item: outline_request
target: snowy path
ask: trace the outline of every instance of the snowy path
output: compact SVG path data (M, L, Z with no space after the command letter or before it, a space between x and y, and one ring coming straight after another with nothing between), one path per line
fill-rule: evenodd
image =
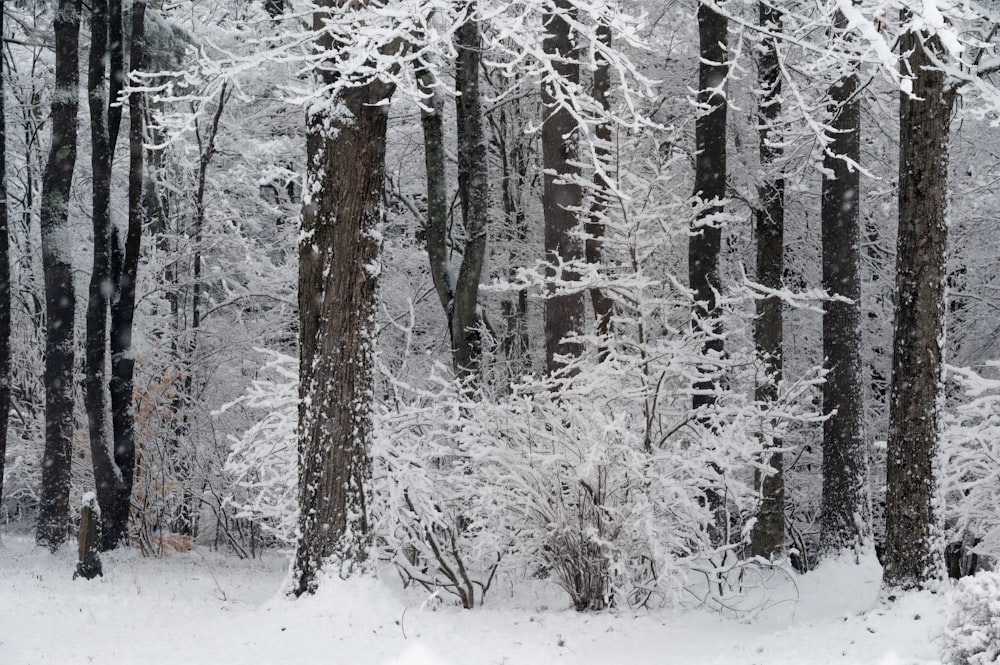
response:
M175 665L245 664L416 665L549 665L555 663L590 665L803 665L834 663L849 665L901 665L937 663L942 604L940 597L924 594L906 597L889 608L876 607L878 568L837 563L795 580L799 599L776 602L752 621L728 619L703 610L581 615L567 609L558 595L545 594L552 609L545 609L541 597L525 605L534 609L490 608L468 612L450 608L423 610L416 596L409 608L376 582L330 583L316 597L293 602L274 595L284 576L285 562L275 557L255 562L239 562L209 553L194 553L162 560L144 559L131 553L105 557L105 577L92 582L70 580L75 556L67 550L55 556L33 548L29 539L5 536L0 547L0 665L82 664ZM773 598L791 597L790 587L772 590Z

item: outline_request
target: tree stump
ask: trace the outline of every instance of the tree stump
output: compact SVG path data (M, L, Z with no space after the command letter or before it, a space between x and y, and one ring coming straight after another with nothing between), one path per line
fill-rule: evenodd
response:
M92 579L97 576L103 576L101 563L98 555L99 541L99 530L100 509L94 493L89 492L84 495L78 536L78 561L73 578L82 577L86 579Z

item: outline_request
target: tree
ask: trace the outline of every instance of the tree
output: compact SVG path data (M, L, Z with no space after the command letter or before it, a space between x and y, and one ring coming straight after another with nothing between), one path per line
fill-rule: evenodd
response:
M381 241L378 229L382 216L388 101L395 87L372 75L353 80L338 68L347 47L333 31L334 14L344 11L337 0L320 0L313 14L316 83L324 93L307 109L307 169L300 244L299 289L300 404L299 408L300 534L295 559L294 594L299 595L316 590L318 571L328 565L341 576L348 577L366 562L371 537L369 519L372 358ZM366 2L351 6L347 14L367 8Z
M546 301L545 316L545 347L547 372L555 372L564 365L557 356L579 356L584 348L579 340L566 339L584 332L585 302L583 292L561 293L559 283L579 281L577 269L564 267L568 263L579 262L585 257L581 241L573 235L577 228L582 199L578 156L579 128L567 97L580 83L579 45L571 27L576 21L577 10L572 0L554 0L547 6L543 21L545 28L543 50L551 60L552 76L542 82L541 95L544 118L541 131L544 174L543 187L544 243L549 276L553 281Z
M937 450L939 385L941 381L946 271L947 224L945 219L949 128L955 92L945 87L945 74L940 65L948 56L938 35L911 28L900 36L901 70L911 87L900 94L899 222L896 268L896 307L893 329L893 352L887 461L886 533L884 563L884 583L887 588L919 588L941 574L940 555L932 544L934 483L933 460ZM904 24L910 13L903 11Z
M830 129L831 137L824 154L821 207L822 263L823 288L831 295L840 296L827 302L823 322L823 353L828 373L823 388L823 412L829 414L823 425L822 497L821 502L821 548L829 555L848 547L859 548L869 534L869 509L866 489L868 484L862 398L864 388L861 359L861 230L859 214L860 186L860 124L859 79L856 72L851 71L839 79L829 90ZM836 21L841 28L847 23L839 13Z
M46 309L45 402L45 448L42 467L42 484L36 542L55 550L66 540L69 515L70 461L73 428L73 374L75 307L76 302L67 226L70 196L77 151L79 33L82 0L60 0L54 20L55 46L55 93L52 98L51 124L52 132L51 144L43 178L40 214Z
M593 178L594 191L588 220L585 225L587 236L585 244L585 257L588 264L599 266L602 262L603 239L605 234L604 216L608 206L608 190L610 183L606 170L611 168L612 128L609 116L610 108L611 70L606 54L599 51L595 54L596 66L593 73L592 96L605 117L595 127L595 172ZM614 302L605 289L593 287L589 290L596 323L597 337L605 337L610 333ZM597 27L597 39L610 50L612 38L611 28L602 22ZM606 353L606 349L601 352L602 358Z
M115 503L119 528L123 527L130 508L135 466L134 387L135 359L132 344L132 337L139 255L144 216L143 195L144 159L143 132L144 94L133 89L129 95L129 148L128 225L123 248L116 228L112 230L112 279L110 340L111 358L110 396L111 400L114 462L122 474ZM146 1L138 0L131 7L131 36L129 65L132 72L140 71L143 57Z
M101 510L101 550L113 549L126 540L130 492L123 497L123 479L132 472L118 467L121 456L112 449L107 423L109 410L107 372L109 307L112 290L112 260L111 186L113 161L122 108L116 104L124 75L121 6L120 0L94 0L91 4L91 43L87 82L91 132L93 264L89 287L86 319L85 398L89 427L90 445L97 495Z
M484 322L478 295L486 249L489 198L488 185L488 165L480 88L482 50L479 19L476 15L478 3L472 0L463 9L459 26L455 33L457 56L456 68L458 160L458 190L465 233L461 265L456 277L450 265L447 241L447 184L444 147L443 104L437 78L428 62L418 61L415 71L423 98L422 123L427 184L427 216L426 239L432 279L448 320L453 366L458 376L467 377L477 374L482 352L481 328Z
M694 194L699 209L692 224L688 248L689 285L693 292L695 301L692 310L692 326L707 335L701 351L708 364L704 369L705 376L694 383L693 405L695 409L714 404L716 383L711 377L711 362L723 354L720 317L717 307L717 295L721 289L719 274L719 257L721 246L721 229L727 170L726 147L727 104L725 87L728 76L728 19L709 4L699 3L697 14L700 53L697 100L698 113L695 124L695 146L696 154Z
M0 57L0 502L3 497L3 484L6 455L11 388L11 356L10 351L11 329L11 306L10 233L7 202L6 153L5 85L4 78L3 58ZM3 11L0 7L0 38L3 34Z
M482 351L481 330L483 319L478 300L479 285L486 248L489 198L487 146L483 122L480 89L480 70L482 51L479 21L475 15L479 2L473 1L467 4L465 17L456 33L456 44L458 55L456 70L458 142L458 180L463 222L466 235L463 257L456 284L451 323L451 335L455 368L460 375L470 375L477 372Z
M761 94L758 104L758 147L763 179L758 188L759 206L755 212L757 263L756 280L765 288L777 291L782 289L784 237L784 177L773 172L783 153L781 132L777 125L781 110L781 80L776 37L766 34L762 39L758 59L758 82ZM761 502L751 540L751 550L754 555L769 558L781 551L785 538L785 506L783 468L780 439L764 434L764 462L773 470L767 473L757 472L757 485L761 494ZM754 333L756 349L763 363L763 376L756 382L755 399L764 404L773 404L778 398L778 385L782 379L782 305L780 297L766 295L756 301L756 315ZM781 11L769 2L760 2L759 7L759 24L774 33L780 33L782 25Z

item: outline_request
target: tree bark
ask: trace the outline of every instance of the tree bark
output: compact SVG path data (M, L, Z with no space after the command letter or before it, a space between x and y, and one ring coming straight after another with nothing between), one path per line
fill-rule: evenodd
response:
M775 290L782 289L784 234L784 179L776 170L783 153L781 146L783 140L777 125L781 110L781 82L776 39L766 35L762 40L758 60L758 86L762 92L758 102L759 155L763 178L758 190L760 202L755 214L757 257L757 282L763 286ZM780 451L781 440L765 434L763 438L763 462L774 470L766 474L757 471L755 480L761 499L754 528L751 535L751 553L769 559L781 552L785 539L783 458ZM783 328L781 299L772 296L757 300L754 334L756 350L763 363L763 374L755 389L755 398L765 409L776 402L783 370L782 355ZM762 1L759 5L759 24L779 34L783 26L781 13L769 3Z
M91 0L91 43L87 82L91 134L93 265L89 286L86 320L85 367L85 399L89 428L90 447L98 501L101 507L101 546L103 550L113 549L124 536L114 516L121 481L112 456L107 425L108 406L106 366L108 341L107 332L110 287L111 245L110 196L112 157L110 150L108 120L108 92L105 74L105 63L108 57L108 0Z
M823 352L828 373L823 388L823 412L830 415L823 425L822 497L821 504L821 549L828 555L847 548L858 549L869 536L870 513L866 489L868 485L867 460L863 420L863 382L861 358L861 229L859 215L860 171L847 162L860 163L860 105L855 96L859 89L859 77L852 73L839 81L829 90L832 136L825 155L821 205L823 286L827 293L848 298L852 302L828 301L823 319ZM843 17L838 15L838 23L843 24Z
M36 540L38 544L55 550L67 539L69 513L70 467L73 430L73 383L75 296L68 229L68 208L77 151L79 34L81 0L61 0L54 21L56 66L55 93L52 97L52 138L48 159L43 177L40 216L46 307L45 407L46 437L42 466L42 482Z
M10 334L11 336L10 236L7 201L6 172L5 72L3 66L3 58L0 56L0 504L3 497L3 483L8 435L8 423L10 407L11 379ZM0 7L0 35L4 34L3 11Z
M143 201L144 155L143 141L144 113L144 101L142 92L132 91L129 96L129 152L128 227L123 248L117 233L113 228L113 288L111 306L111 372L110 389L112 416L114 462L122 474L115 506L116 529L127 536L127 522L130 509L135 465L134 394L134 375L135 359L132 347L132 337L138 265L144 216ZM141 69L143 55L146 2L139 0L133 4L131 15L131 41L129 63L132 72Z
M921 588L930 580L942 576L941 554L933 546L933 460L937 450L939 384L941 380L945 293L947 229L945 217L949 129L954 92L945 90L945 76L933 62L945 60L946 54L937 36L910 31L900 36L901 70L912 77L912 96L902 92L900 106L899 215L896 273L896 310L894 319L893 352L887 461L886 534L883 583L887 589Z
M585 244L585 257L588 264L598 266L602 264L603 239L605 234L604 216L608 206L608 192L611 187L606 174L611 168L610 160L612 129L608 116L610 112L610 101L608 96L611 84L610 66L604 55L599 52L595 55L596 67L593 75L592 96L605 116L595 129L595 157L605 171L596 170L593 178L594 192L589 218L585 226L587 237ZM590 288L590 295L596 321L596 333L599 339L606 338L610 332L614 301L599 287ZM600 43L610 48L612 39L610 27L601 23L597 28L597 36ZM607 350L603 343L598 356L603 360L607 355Z
M721 289L719 270L722 204L726 194L727 157L726 150L726 129L727 103L724 88L728 74L727 53L728 20L709 6L699 3L697 14L700 50L699 78L697 99L699 107L695 125L696 160L694 194L700 208L692 226L688 250L689 287L694 291L695 303L692 309L692 328L707 337L701 350L706 362L702 370L705 376L694 383L693 409L714 405L717 385L715 363L724 351L716 295Z
M542 50L552 59L552 68L557 75L554 80L543 81L541 90L544 118L541 133L544 170L543 187L544 242L550 277L553 281L546 302L545 319L546 370L552 374L566 365L557 356L572 358L582 355L583 345L579 340L571 338L584 333L585 303L583 292L557 294L561 283L579 281L579 272L562 266L567 262L580 262L584 257L583 243L571 234L578 228L578 216L582 203L582 190L577 180L580 176L578 157L579 128L563 97L570 94L566 87L576 87L580 82L579 49L569 24L576 16L575 5L568 0L555 0L543 18L546 29Z
M465 235L463 257L455 287L453 310L451 318L451 336L453 351L453 363L457 374L462 377L475 376L478 371L482 352L481 330L483 319L478 303L478 292L486 246L489 199L488 194L488 160L480 91L480 65L482 53L479 22L475 17L477 2L473 0L466 6L467 17L456 32L456 47L458 55L456 71L458 122L459 185Z
M296 554L293 592L298 595L316 590L318 570L326 567L346 578L366 562L371 539L369 522L372 361L379 261L381 249L377 228L382 218L381 200L384 185L387 107L382 105L393 93L391 85L372 81L353 87L340 87L333 100L318 101L307 117L307 168L300 248L299 289L300 327L299 485L300 535ZM330 56L316 74L320 87L338 85L337 60L341 46L323 28L325 17L339 5L335 0L324 0L314 13L315 49Z
M421 119L425 157L425 172L427 183L427 226L425 230L425 238L432 280L441 305L448 318L448 327L451 331L451 309L454 295L447 243L447 182L443 122L443 100L432 71L425 63L418 63L416 74L421 93L426 96L422 103L429 108L421 111Z

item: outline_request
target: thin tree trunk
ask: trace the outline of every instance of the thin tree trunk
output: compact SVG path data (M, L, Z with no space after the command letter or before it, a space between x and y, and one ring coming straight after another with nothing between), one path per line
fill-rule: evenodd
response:
M578 157L579 128L573 115L560 99L560 89L564 84L575 88L580 82L579 51L570 24L576 14L575 5L569 0L555 0L551 6L555 9L546 13L543 19L546 29L543 45L544 52L552 59L552 68L560 80L543 81L541 90L544 118L541 133L544 169L543 190L543 211L545 223L545 249L550 278L554 282L546 299L545 320L546 369L551 374L565 366L556 356L579 357L584 349L582 343L572 337L584 333L585 301L583 292L558 294L559 283L579 281L579 272L562 267L567 262L580 262L584 257L584 249L580 240L572 235L579 225L578 212L582 204L582 192L577 180L580 176Z
M757 280L762 286L776 290L782 289L784 234L784 179L776 172L783 154L781 133L777 126L781 110L781 82L776 39L765 35L758 58L758 85L762 92L758 103L759 153L763 179L758 188L760 203L755 213L757 253ZM780 451L781 440L764 434L764 462L773 469L773 473L764 474L757 470L755 481L762 499L751 536L751 552L756 556L771 558L781 553L785 540L783 459ZM776 402L783 370L782 355L783 329L781 299L772 296L759 299L756 304L755 341L757 352L763 362L763 374L755 388L755 399L765 407ZM759 5L759 24L779 34L783 26L781 12L768 3L762 1Z
M341 88L330 104L316 104L307 120L307 168L300 248L299 287L300 328L299 485L299 538L294 565L294 594L299 595L316 590L318 570L325 567L346 578L366 563L371 538L369 518L371 467L370 457L372 368L378 272L370 268L379 262L381 247L376 230L382 218L382 194L384 186L387 109L383 105L393 92L392 86L375 81L355 87ZM320 86L335 86L337 81L336 61L340 47L323 28L326 16L338 6L334 0L324 0L314 13L315 49L330 56L325 67L315 71Z
M114 286L111 305L111 374L110 387L114 448L114 462L122 474L116 504L116 517L121 523L116 527L127 536L127 522L130 509L135 465L134 403L133 399L135 358L132 346L132 337L138 264L144 214L142 202L144 169L143 127L144 101L142 93L134 91L129 94L129 149L128 228L123 249L117 234L113 229L113 264ZM132 5L131 24L130 68L134 71L140 70L143 56L146 2L139 0Z
M585 257L588 264L598 266L602 264L603 239L605 234L604 215L608 206L608 192L610 185L606 175L607 171L596 170L594 176L594 197L591 205L589 219L585 225L587 237L585 244ZM610 112L610 101L608 95L611 84L610 66L604 55L598 52L595 56L597 66L593 75L592 96L607 117ZM611 319L613 311L613 300L600 288L594 287L589 290L596 321L596 334L601 339L606 338L611 329ZM611 168L610 159L612 132L610 120L606 117L595 128L595 156L602 168L607 170ZM610 27L601 23L597 28L598 41L610 49L612 39ZM602 347L599 355L602 360L607 356L607 349Z
M3 483L8 435L8 424L11 390L11 368L10 345L11 325L10 250L10 234L7 203L6 168L5 76L2 57L0 57L0 504L3 497ZM0 35L4 34L3 11L0 7Z
M866 490L868 486L867 453L864 436L862 395L863 387L861 356L861 229L859 215L860 171L847 162L860 163L860 105L855 97L859 88L858 76L852 73L838 81L830 90L832 140L824 157L824 175L822 185L822 268L824 289L830 294L849 298L852 302L828 301L823 319L823 351L828 373L823 388L823 412L830 415L823 425L822 499L821 504L821 549L829 555L847 548L858 549L868 536L870 519ZM843 17L838 15L838 23L844 25Z
M904 54L901 69L912 77L912 97L904 92L900 103L899 216L896 273L896 294L887 465L886 530L884 585L889 589L922 588L929 580L942 576L941 555L932 544L934 483L933 462L937 447L939 386L941 379L946 270L947 227L945 218L949 128L954 92L945 90L945 75L933 64L947 57L938 37L911 31L900 36L900 51Z
M447 213L446 158L444 144L443 115L443 100L433 73L425 63L419 63L416 74L421 93L426 97L422 103L429 108L421 112L421 120L424 142L425 168L427 183L427 227L425 231L426 244L433 283L443 309L448 317L448 326L451 331L451 307L454 296L447 244Z
M480 64L482 53L479 22L474 18L478 2L472 0L466 7L467 18L456 32L457 61L456 79L459 95L457 102L459 125L458 130L459 184L465 234L463 257L455 287L455 293L451 324L451 333L454 366L457 374L463 377L475 376L478 371L482 352L481 328L482 318L478 303L478 292L486 246L489 198L488 193L488 165L486 139L483 124L480 90Z
M700 48L698 95L698 116L695 123L696 161L694 194L701 206L693 225L688 247L689 283L696 301L692 309L692 325L695 330L708 335L701 351L706 358L705 377L694 382L693 408L697 409L714 404L717 382L714 378L716 361L724 351L716 295L721 289L719 270L722 204L726 193L726 129L727 103L723 88L728 75L727 52L728 20L706 4L699 4L697 14Z
M46 438L42 466L42 483L36 537L37 543L55 550L66 540L68 527L71 453L73 430L73 374L75 305L76 301L70 257L72 250L67 230L69 200L76 157L79 81L79 49L78 44L81 8L81 0L60 0L54 20L56 66L55 93L52 97L52 141L43 179L40 218L46 304L45 410Z

